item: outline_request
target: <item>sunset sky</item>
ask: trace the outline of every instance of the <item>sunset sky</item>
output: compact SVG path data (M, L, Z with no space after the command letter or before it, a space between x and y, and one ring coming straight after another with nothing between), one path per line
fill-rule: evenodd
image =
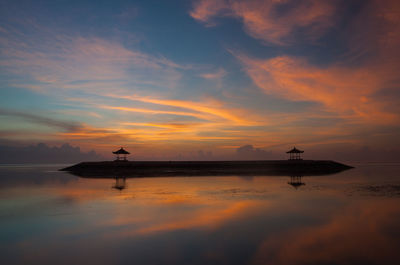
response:
M263 0L236 1L232 0L132 1L35 1L1 0L0 5L0 144L20 146L43 142L51 146L69 143L86 151L93 149L106 157L121 146L127 147L134 159L225 159L237 154L239 146L252 145L248 152L268 154L273 158L283 158L286 151L294 146L304 150L306 158L338 158L360 160L380 158L388 161L400 159L400 0ZM374 157L368 157L365 153L374 153Z

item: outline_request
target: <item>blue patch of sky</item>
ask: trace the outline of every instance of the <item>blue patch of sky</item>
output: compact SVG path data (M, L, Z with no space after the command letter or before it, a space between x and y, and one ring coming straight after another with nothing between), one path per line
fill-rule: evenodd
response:
M54 99L50 96L47 96L43 94L17 87L13 87L1 86L0 89L0 104L2 108L16 109L23 108L28 110L32 108L37 108L39 107L44 108Z
M346 47L337 40L334 36L347 25L346 19L349 14L343 15L343 23L337 28L330 29L327 35L314 44L300 43L296 45L282 46L266 45L261 41L251 37L244 31L242 23L238 20L233 18L224 18L216 19L216 27L207 27L190 17L191 1L185 1L94 1L11 1L7 3L8 9L1 12L3 16L2 21L18 21L18 16L22 19L33 19L40 25L44 25L52 29L50 34L57 32L77 36L97 37L107 39L117 39L123 42L126 47L132 49L139 49L144 52L157 56L164 56L169 59L180 64L192 64L196 66L191 70L183 70L184 74L179 88L171 92L174 97L184 99L201 100L201 95L212 95L217 98L226 98L226 92L239 95L250 95L242 98L240 103L251 107L290 111L309 107L312 103L302 102L294 104L289 101L266 95L255 86L243 71L240 63L228 50L244 53L252 57L268 59L280 55L303 56L311 59L313 63L324 64L334 61L338 54L344 53ZM14 104L26 106L39 105L46 107L52 99L42 95L30 95L36 93L9 88L2 91L4 95L2 101L7 105L7 99ZM215 71L220 68L226 69L228 78L223 78L223 88L221 89L217 80L205 80L198 75ZM152 88L154 91L169 90L167 87L141 84L136 86L128 81L127 87L132 87L132 92L139 91L145 92ZM90 80L75 80L71 84L90 82ZM353 11L345 12L357 12L360 6L354 5ZM27 31L27 35L36 33ZM74 90L75 95L79 96L78 92ZM22 26L21 30L28 30ZM134 36L138 36L139 42Z

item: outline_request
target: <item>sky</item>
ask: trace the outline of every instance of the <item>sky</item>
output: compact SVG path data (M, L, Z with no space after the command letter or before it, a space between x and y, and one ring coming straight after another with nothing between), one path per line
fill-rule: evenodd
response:
M400 161L400 74L400 2L395 0L262 0L103 1L36 1L0 0L0 145L20 146L42 143L52 146L68 143L85 151L93 150L107 157L122 145L131 152L134 159L226 159L246 153L250 157L285 158L285 152L295 146L303 150L306 158L340 158L348 160Z

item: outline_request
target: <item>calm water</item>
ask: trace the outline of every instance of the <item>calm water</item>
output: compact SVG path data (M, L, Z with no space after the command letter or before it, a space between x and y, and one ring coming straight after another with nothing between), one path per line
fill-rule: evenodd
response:
M213 264L400 264L400 164L369 164L335 175L323 176L303 176L301 180L288 177L174 177L126 179L86 179L55 171L62 166L0 166L0 264ZM305 183L296 188L287 182Z

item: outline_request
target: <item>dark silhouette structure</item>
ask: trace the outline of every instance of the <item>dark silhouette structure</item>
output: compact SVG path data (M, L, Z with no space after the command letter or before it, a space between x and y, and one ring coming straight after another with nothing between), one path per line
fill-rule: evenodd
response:
M126 178L124 177L115 177L115 185L114 183L113 188L121 191L126 188Z
M120 148L120 149L112 153L117 155L117 157L115 161L128 161L127 159L127 155L130 154L129 152L123 149L123 147Z
M302 180L302 176L300 175L296 176L290 176L290 181L287 183L292 186L296 189L297 189L301 186L305 185L304 181L303 183Z
M209 176L236 175L259 176L278 175L285 176L308 175L321 175L337 173L352 168L352 167L337 162L325 160L303 160L268 160L246 161L122 161L82 162L78 164L61 169L63 171L67 171L79 176L88 177L114 177L118 175L129 177L174 176Z
M289 160L302 160L301 156L300 154L305 152L298 149L295 147L289 151L285 152L289 154Z

